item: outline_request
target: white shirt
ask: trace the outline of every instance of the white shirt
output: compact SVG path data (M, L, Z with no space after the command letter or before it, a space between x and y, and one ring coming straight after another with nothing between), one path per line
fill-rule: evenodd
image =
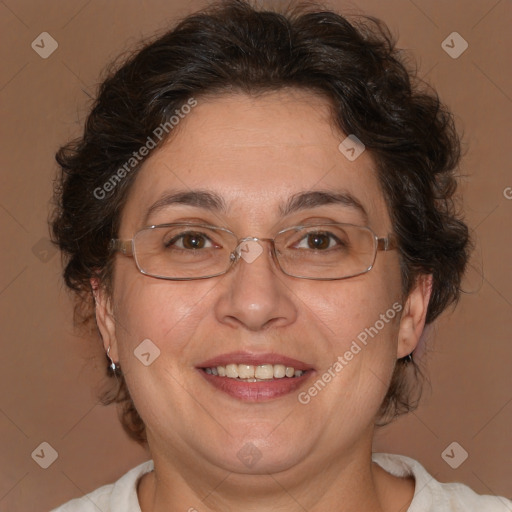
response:
M466 485L459 483L440 483L431 476L420 463L413 459L403 455L379 453L373 453L371 459L392 475L403 477L412 475L415 479L415 491L413 499L407 512L512 512L512 502L506 498L486 495L479 495ZM49 512L141 512L137 494L137 487L138 481L142 475L154 469L153 461L149 460L137 466L128 472L113 484L106 485L78 499L74 499Z

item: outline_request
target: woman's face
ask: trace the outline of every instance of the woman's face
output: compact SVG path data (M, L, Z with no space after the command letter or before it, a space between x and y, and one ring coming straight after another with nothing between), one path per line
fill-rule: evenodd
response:
M119 361L137 409L145 423L152 454L187 468L216 466L237 473L265 473L319 466L355 450L370 450L374 417L387 391L395 360L412 351L422 326L408 320L411 309L401 295L398 251L378 252L372 271L346 280L318 281L289 277L274 266L268 242L260 242L263 251L253 260L243 258L225 275L203 280L171 281L147 277L137 270L134 260L119 253L116 257L112 300L100 299L99 322L106 346L111 345L110 356ZM119 237L127 241L144 226L182 221L212 224L232 230L238 237L273 237L279 230L308 221L342 222L371 227L380 238L388 235L393 228L368 150L352 161L337 148L345 137L331 126L329 106L322 98L307 92L283 91L254 98L239 94L201 100L182 121L170 141L153 152L140 170L123 211ZM206 374L204 367L249 364L255 365L276 364L309 370L302 377L252 383ZM213 209L207 204L162 204L161 199L177 192L199 191L207 191L221 198L226 209ZM294 196L319 190L344 195L355 200L328 204L303 201L301 207L283 217L281 209Z

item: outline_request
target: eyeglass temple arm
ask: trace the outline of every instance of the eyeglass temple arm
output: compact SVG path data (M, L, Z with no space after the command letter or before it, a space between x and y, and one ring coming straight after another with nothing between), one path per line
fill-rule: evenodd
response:
M133 249L132 240L128 240L124 241L119 239L112 239L110 243L110 250L114 252L120 252L127 256L133 256Z
M397 241L395 235L391 233L385 238L378 238L377 241L377 250L387 251L395 249L398 247Z

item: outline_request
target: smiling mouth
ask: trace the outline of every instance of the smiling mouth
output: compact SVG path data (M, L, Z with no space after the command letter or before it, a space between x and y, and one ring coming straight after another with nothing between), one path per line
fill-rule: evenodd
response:
M201 368L206 374L247 382L261 382L279 379L291 379L300 377L307 373L307 370L300 370L293 367L282 364L264 364L260 365L240 364L228 364L224 366L216 366Z
M272 400L292 394L305 385L315 373L314 367L309 363L271 352L263 353L257 353L245 351L238 351L224 354L200 363L196 368L203 377L213 388L238 400L246 402L262 402Z

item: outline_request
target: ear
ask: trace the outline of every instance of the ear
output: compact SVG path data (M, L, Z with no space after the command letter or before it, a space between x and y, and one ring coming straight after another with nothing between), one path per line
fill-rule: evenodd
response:
M409 294L405 303L400 322L398 337L397 358L402 358L413 352L417 346L425 326L425 321L430 298L431 297L433 276L423 274L418 277L415 285Z
M110 348L109 355L115 362L119 360L117 341L115 331L115 319L113 313L111 299L105 289L100 283L99 278L91 278L90 281L95 301L95 310L96 322L100 332L106 352L109 346Z

